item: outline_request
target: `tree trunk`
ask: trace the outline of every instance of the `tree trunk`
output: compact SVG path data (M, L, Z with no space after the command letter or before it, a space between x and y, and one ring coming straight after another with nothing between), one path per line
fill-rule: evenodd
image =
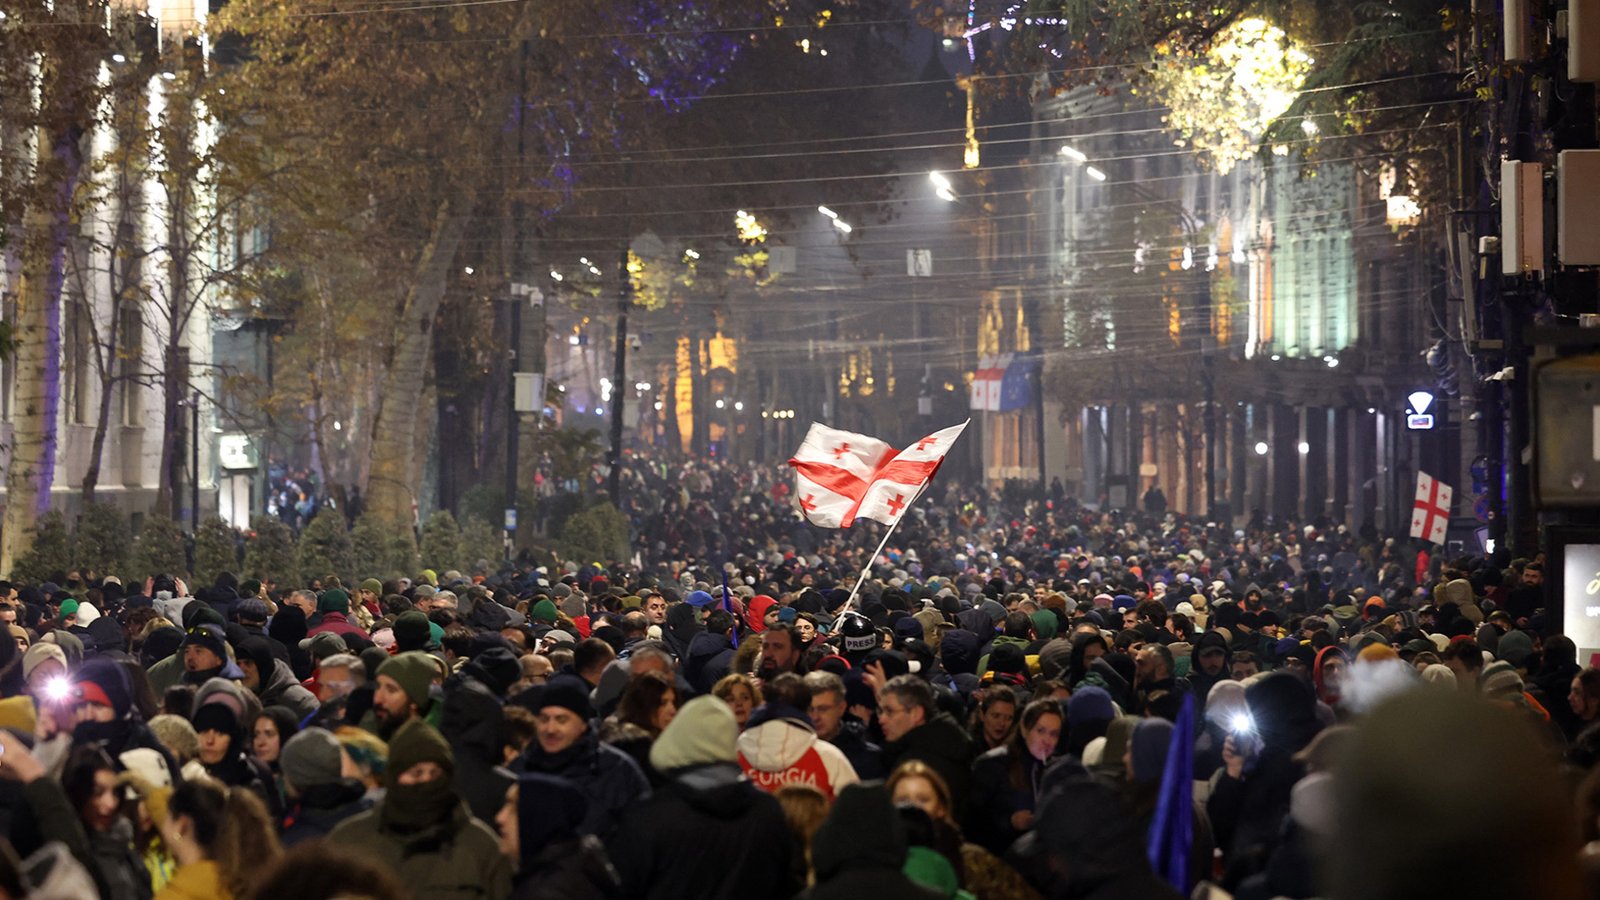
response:
M67 124L53 132L42 128L37 139L38 167L35 196L25 215L25 245L17 309L15 409L10 463L6 478L8 496L0 542L0 571L10 573L17 559L31 547L33 523L50 508L57 447L57 422L61 396L61 305L67 247L70 238L72 200L81 171L78 118L69 110L61 120ZM61 81L71 79L68 72L46 78L61 94L44 102L70 104L80 93Z
M445 288L449 268L470 221L470 215L458 212L450 200L440 203L431 238L418 257L412 283L399 314L395 338L382 378L373 425L370 474L365 497L366 509L380 520L398 529L410 529L413 523L413 504L417 501L416 431L419 420L419 405L427 377L433 325Z

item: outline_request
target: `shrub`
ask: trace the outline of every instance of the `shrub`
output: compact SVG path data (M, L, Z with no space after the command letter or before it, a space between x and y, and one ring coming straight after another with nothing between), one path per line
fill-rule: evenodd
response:
M108 504L93 503L86 505L80 517L72 543L73 565L85 571L92 571L100 575L126 575L129 551L133 543L133 535L128 517L116 507Z
M422 529L420 560L421 565L441 573L448 570L460 568L461 530L455 519L448 510L438 510L429 516Z
M249 578L286 585L298 586L299 581L295 567L295 546L291 529L278 518L269 516L257 516L251 520L251 532L247 535L243 575Z
M180 525L169 516L153 513L146 517L136 540L131 564L133 583L137 584L148 578L161 574L180 575L187 571L184 533Z
M630 527L626 518L609 502L603 501L568 518L560 533L561 550L567 558L585 564L597 561L607 563L628 557L630 546Z
M295 563L301 583L334 574L346 577L352 568L352 551L351 540L342 511L334 509L324 509L311 520L302 531L296 548Z
M416 567L416 553L413 537L409 529L397 530L371 515L363 514L350 531L353 573L357 578L374 577L384 579L414 574Z
M489 574L495 571L504 555L502 531L475 517L463 518L461 542L458 556L465 574ZM486 571L478 572L480 560L485 564Z
M50 510L37 520L33 529L33 540L28 550L15 561L11 575L12 580L37 584L48 579L53 572L69 570L73 565L72 543L63 514L56 510Z
M219 517L213 516L202 520L195 538L194 559L194 577L197 584L213 585L223 572L237 572L239 565L236 533L228 523Z

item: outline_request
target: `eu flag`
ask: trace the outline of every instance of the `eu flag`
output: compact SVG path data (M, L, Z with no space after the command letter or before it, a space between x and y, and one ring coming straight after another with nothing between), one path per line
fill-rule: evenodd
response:
M1155 813L1147 839L1147 852L1153 871L1186 897L1192 888L1188 866L1192 848L1194 807L1193 760L1195 726L1193 693L1188 693L1175 723L1166 759Z

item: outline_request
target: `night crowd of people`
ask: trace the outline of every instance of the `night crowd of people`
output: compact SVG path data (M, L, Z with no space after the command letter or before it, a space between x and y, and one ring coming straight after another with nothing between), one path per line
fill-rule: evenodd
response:
M824 531L799 518L785 473L766 467L639 459L623 481L637 551L631 560L561 560L453 571L325 573L312 588L253 571L194 586L168 573L132 585L89 571L60 572L46 583L0 585L0 817L0 893L7 897L216 898L1008 898L1234 898L1600 897L1600 673L1553 624L1540 559L1447 558L1432 545L1321 521L1274 521L1258 515L1236 528L1164 512L1098 512L1056 491L998 490L937 479L874 559L881 526Z

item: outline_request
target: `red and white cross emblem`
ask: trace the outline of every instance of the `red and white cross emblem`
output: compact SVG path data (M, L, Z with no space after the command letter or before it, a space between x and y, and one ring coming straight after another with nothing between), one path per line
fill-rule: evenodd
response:
M1439 545L1444 544L1453 497L1453 489L1425 473L1419 472L1410 531L1411 537L1424 539Z

